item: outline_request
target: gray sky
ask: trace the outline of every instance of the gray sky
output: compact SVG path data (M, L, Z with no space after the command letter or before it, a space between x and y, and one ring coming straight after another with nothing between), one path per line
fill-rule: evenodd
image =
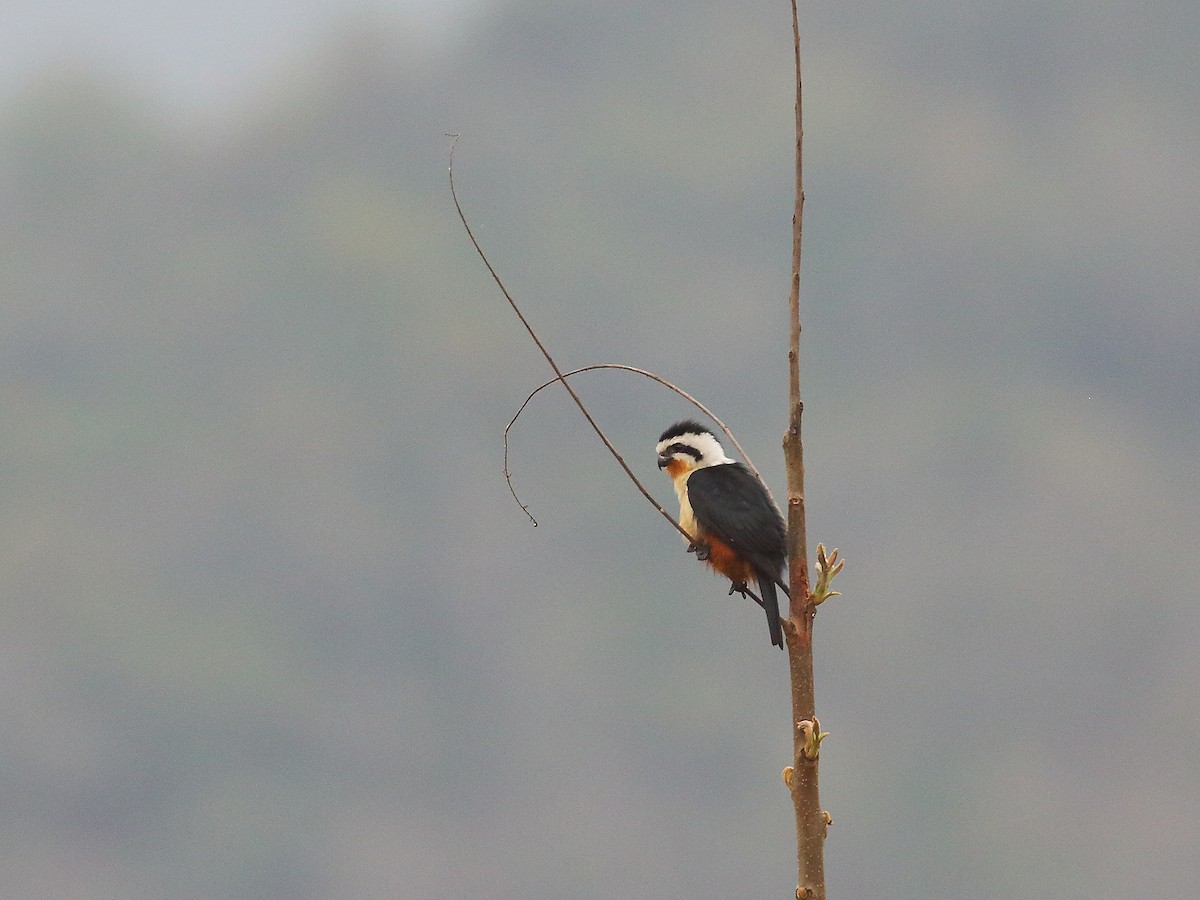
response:
M108 900L298 897L517 897L539 900L788 896L794 817L779 775L790 749L786 666L766 645L761 613L727 595L611 464L560 390L540 394L512 434L513 484L543 525L530 528L502 478L502 428L546 370L469 244L447 195L445 130L461 130L459 193L481 243L561 364L614 360L655 368L720 412L780 492L794 133L787 5L667 0L644 5L564 0L0 0L0 412L0 662L2 895ZM1200 220L1200 5L1168 0L1136 11L1087 0L937 0L925 3L806 4L805 420L809 540L840 548L849 565L818 621L823 798L836 823L827 847L831 897L991 899L1189 897L1197 882L1200 583L1200 395L1197 224ZM625 458L669 509L675 497L653 463L653 437L692 408L628 378L595 376L579 388ZM124 78L108 107L104 90L21 91L35 76L79 63ZM139 123L148 95L191 141Z
M237 97L240 85L262 81L333 22L356 13L375 11L409 24L420 40L436 45L454 31L463 19L497 0L394 0L385 4L364 0L348 3L337 0L216 0L122 0L116 4L100 0L20 0L4 4L0 37L0 102L7 100L30 78L56 65L84 62L142 84L148 93L201 112Z

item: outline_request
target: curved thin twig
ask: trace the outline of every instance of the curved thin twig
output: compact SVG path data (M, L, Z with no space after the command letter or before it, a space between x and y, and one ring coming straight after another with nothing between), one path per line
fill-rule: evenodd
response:
M562 375L564 379L583 372L604 369L612 369L630 372L641 375L659 383L683 397L695 406L718 426L729 439L736 450L745 461L748 468L763 486L774 504L779 508L769 487L748 455L729 428L707 407L693 396L676 385L652 372L636 367L623 364L595 364L575 369ZM521 502L513 486L508 462L509 458L509 432L526 407L536 394L545 388L555 383L560 379L554 379L541 385L528 395L504 430L504 475L514 499L530 519L536 528L537 522L525 504Z
M567 381L559 367L547 350L505 286L482 249L469 224L457 196L454 180L454 151L459 135L447 134L451 139L449 158L449 183L452 199L458 215L471 242L503 295L554 372L556 382L560 382L603 443L641 493L659 512L690 544L695 540L653 497L632 471L621 455L595 421L577 394Z

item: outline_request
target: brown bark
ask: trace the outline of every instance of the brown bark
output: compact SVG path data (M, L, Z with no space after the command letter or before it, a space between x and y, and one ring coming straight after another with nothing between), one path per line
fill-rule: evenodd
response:
M814 673L812 636L816 607L810 592L808 569L802 430L803 403L801 398L799 368L800 310L800 280L804 200L802 159L803 155L802 93L799 30L796 0L791 0L796 84L795 107L795 203L793 219L792 267L790 290L790 340L789 359L790 381L789 420L783 443L787 475L787 509L790 600L787 639L792 699L793 763L784 776L793 798L797 830L798 898L825 899L823 847L828 820L820 806L818 768L819 725L815 715Z

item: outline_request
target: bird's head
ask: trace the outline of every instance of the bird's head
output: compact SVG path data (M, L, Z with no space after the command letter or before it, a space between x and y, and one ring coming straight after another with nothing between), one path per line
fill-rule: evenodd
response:
M659 469L665 469L672 479L676 479L698 468L734 462L725 455L721 445L712 432L693 420L684 420L673 425L662 433L656 446Z

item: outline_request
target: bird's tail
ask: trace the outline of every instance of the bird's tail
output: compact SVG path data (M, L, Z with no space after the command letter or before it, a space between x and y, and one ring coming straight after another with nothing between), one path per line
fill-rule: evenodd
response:
M771 641L772 645L778 646L784 650L784 644L775 583L770 575L760 575L758 581L761 597L767 618Z

